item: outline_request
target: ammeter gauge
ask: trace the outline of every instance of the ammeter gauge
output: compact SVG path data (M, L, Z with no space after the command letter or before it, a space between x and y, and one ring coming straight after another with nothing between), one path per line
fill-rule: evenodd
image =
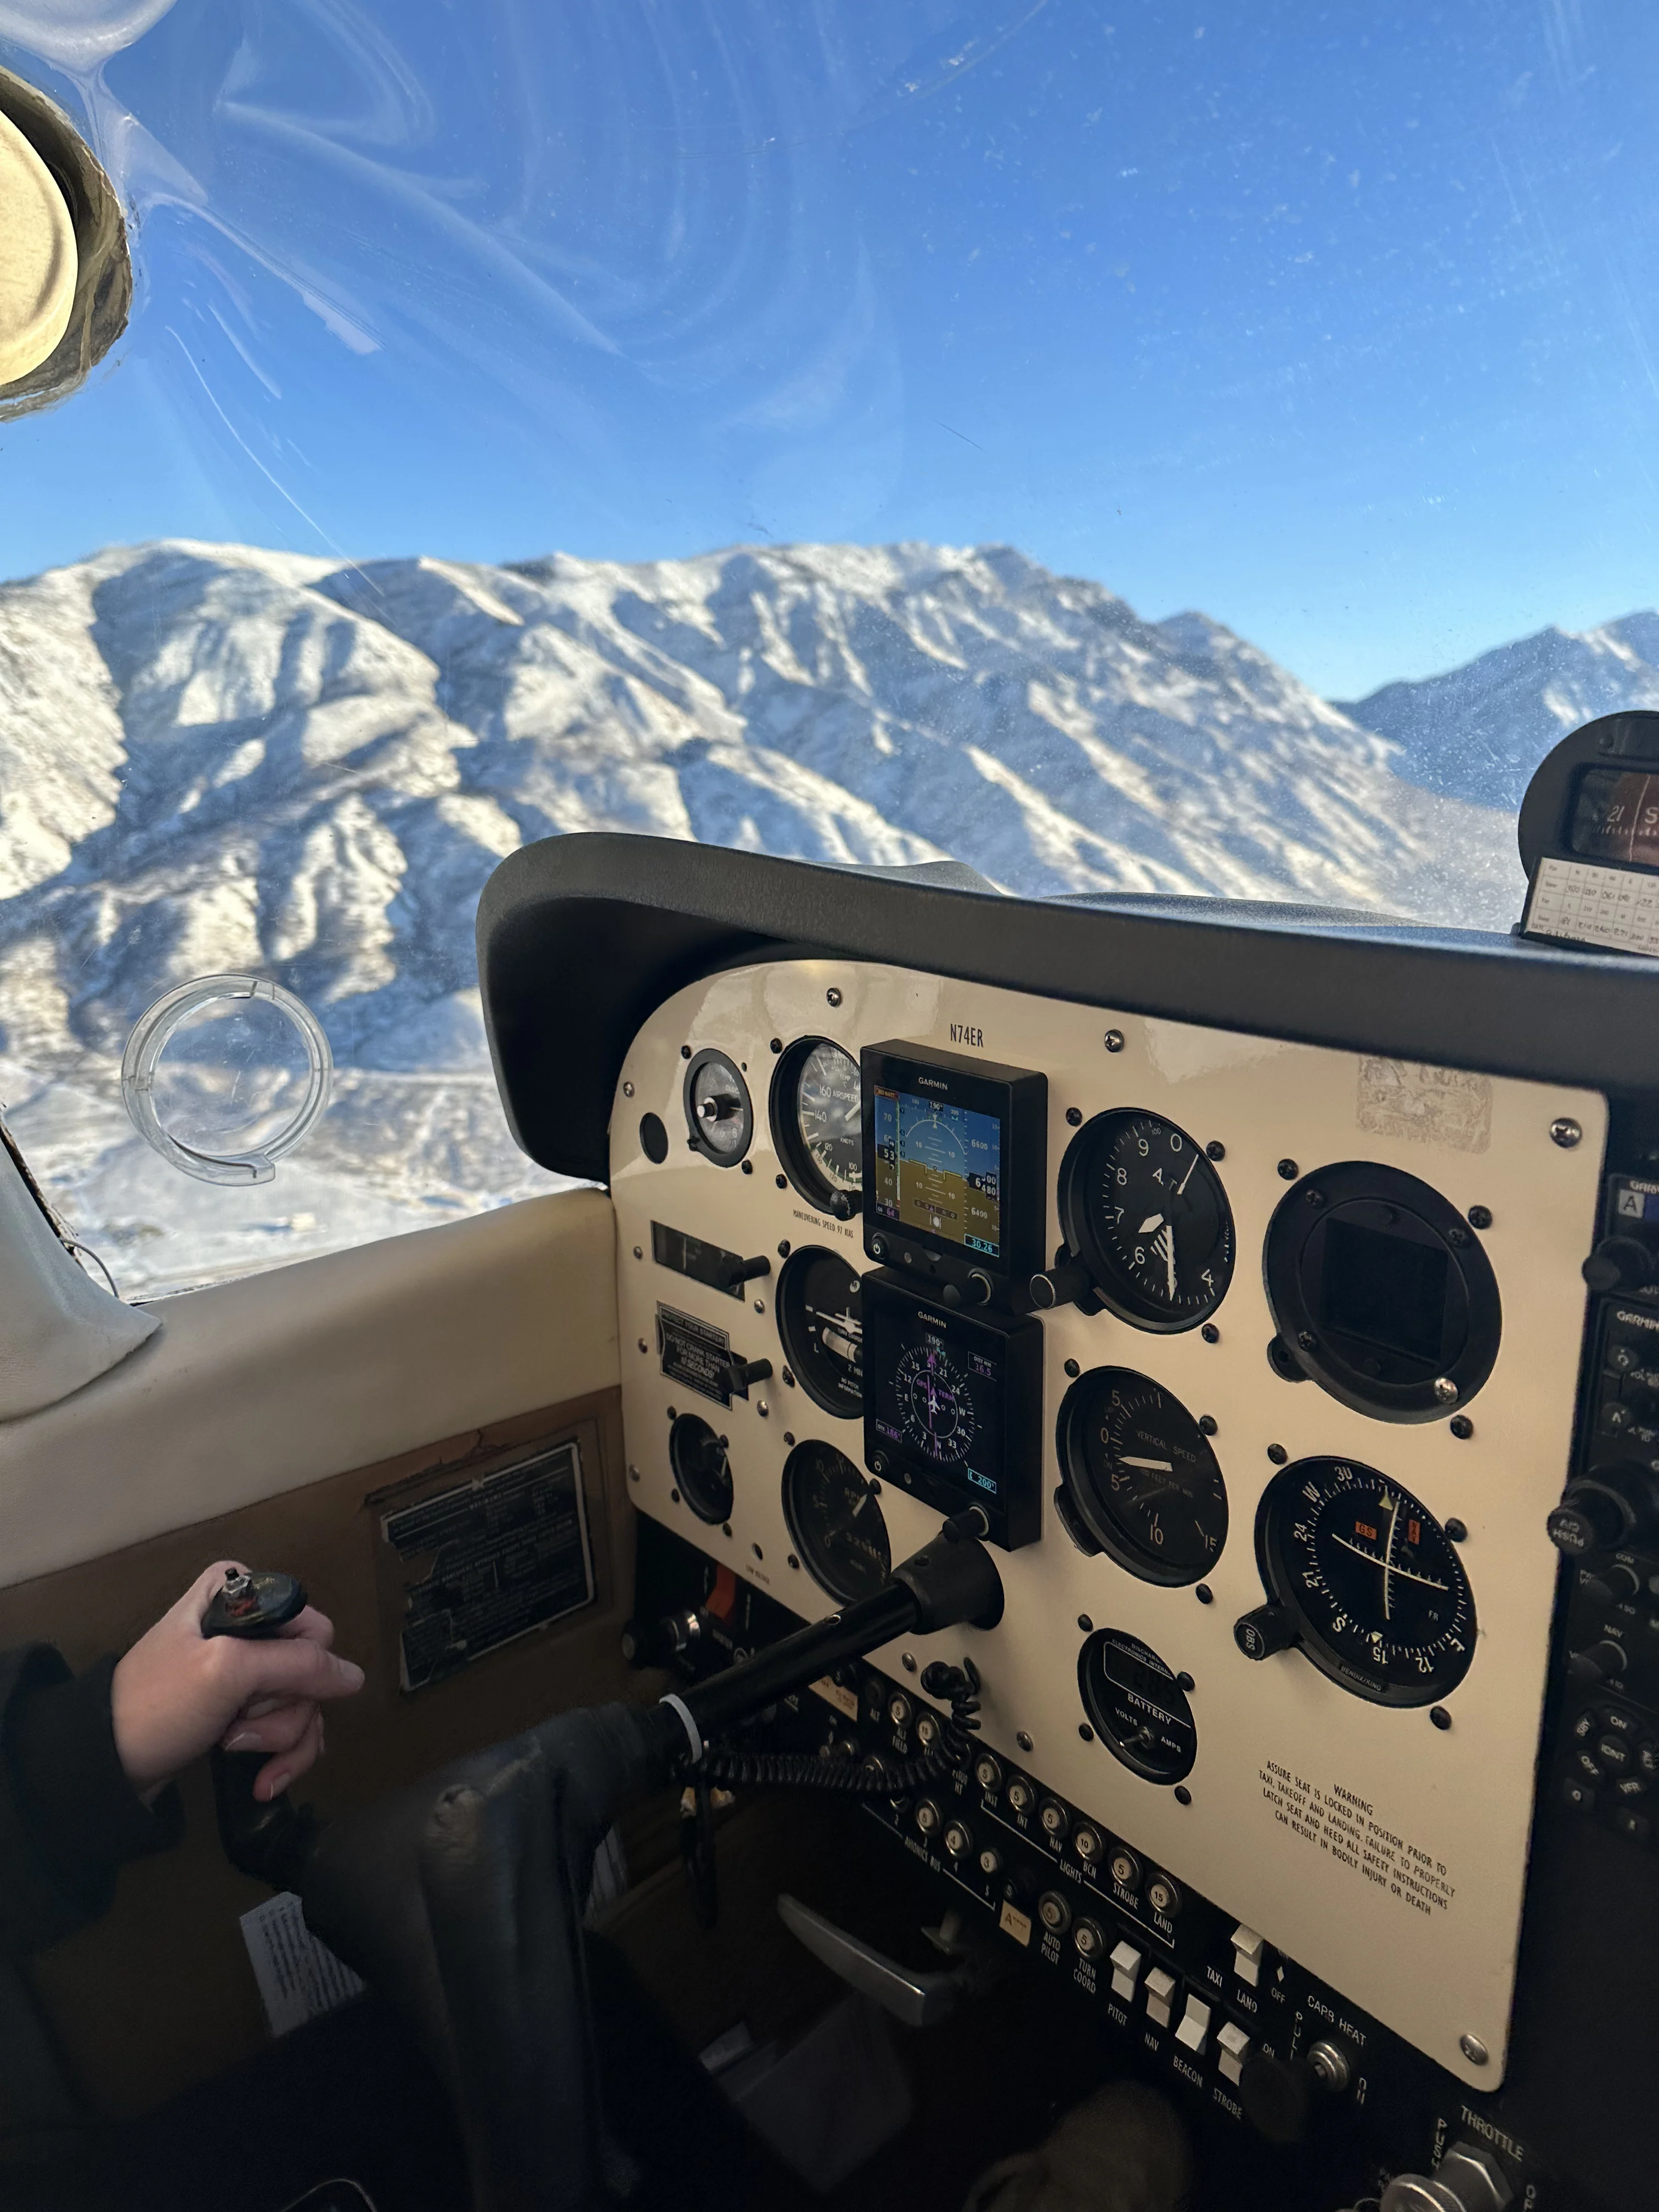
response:
M1257 1525L1257 1557L1271 1601L1237 1624L1236 1639L1249 1656L1262 1659L1294 1644L1329 1679L1370 1702L1409 1707L1435 1703L1455 1689L1469 1669L1475 1647L1475 1611L1468 1580L1446 1529L1412 1494L1374 1468L1327 1456L1293 1462L1275 1477L1263 1495Z
M1078 1664L1079 1692L1097 1735L1124 1765L1144 1778L1167 1785L1181 1782L1192 1770L1197 1753L1197 1731L1190 1705L1180 1680L1155 1651L1134 1637L1111 1628L1094 1632L1082 1645Z
M784 1464L781 1502L787 1523L799 1560L820 1587L838 1603L848 1603L874 1593L888 1581L891 1568L890 1542L875 1488L846 1455L827 1442L809 1438L796 1446Z
M864 1409L862 1358L863 1325L859 1273L838 1254L822 1247L805 1246L791 1254L779 1279L775 1307L780 1334L791 1370L807 1395L822 1408L842 1418L856 1418Z
M830 1039L808 1036L792 1044L779 1059L770 1092L770 1114L775 1147L792 1185L810 1205L845 1219L858 1212L861 1200L863 1153L860 1073L857 1060Z
M1084 1266L1102 1303L1121 1317L1150 1330L1170 1334L1194 1328L1214 1311L1228 1288L1234 1263L1234 1226L1226 1192L1201 1146L1170 1121L1153 1113L1120 1109L1098 1115L1077 1133L1062 1162L1059 1190L1060 1224L1071 1251Z
M747 1153L753 1134L753 1112L748 1089L738 1069L725 1054L708 1048L696 1055L687 1066L684 1085L684 1105L691 1143L708 1158L722 1166L736 1165Z
M1072 1386L1061 1405L1057 1426L1057 1448L1067 1500L1095 1540L1124 1567L1146 1580L1170 1585L1194 1582L1212 1568L1225 1543L1229 1520L1226 1488L1214 1453L1198 1422L1171 1393L1144 1375L1116 1367L1087 1372Z

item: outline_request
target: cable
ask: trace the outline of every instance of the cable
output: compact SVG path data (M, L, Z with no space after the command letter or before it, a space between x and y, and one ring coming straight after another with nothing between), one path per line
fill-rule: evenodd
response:
M967 1758L971 1735L978 1731L980 1677L970 1658L959 1668L939 1662L931 1662L921 1676L921 1687L932 1696L946 1696L951 1708L934 1743L921 1755L897 1765L882 1765L837 1756L803 1753L748 1753L721 1747L709 1747L695 1771L701 1778L723 1786L793 1788L858 1796L902 1797L944 1778Z

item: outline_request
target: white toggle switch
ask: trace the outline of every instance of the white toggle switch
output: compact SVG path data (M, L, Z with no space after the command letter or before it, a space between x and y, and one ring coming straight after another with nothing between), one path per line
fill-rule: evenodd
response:
M1232 2021L1226 2021L1218 2032L1216 2039L1219 2047L1218 2069L1224 2078L1236 2085L1240 2081L1245 2057L1251 2039L1243 2029Z
M1145 1984L1147 2014L1155 2025L1164 2027L1170 2026L1172 2001L1177 1987L1176 1978L1163 1968L1156 1967L1147 1974Z
M1127 2002L1133 2001L1144 1954L1126 1942L1120 1942L1110 1954L1109 1962L1112 1972L1112 1987L1114 1994Z
M1239 1981L1252 1988L1257 1985L1264 1952L1264 1939L1254 1930L1241 1923L1233 1931L1231 1940L1234 1954L1235 1973Z
M1197 2056L1201 2055L1206 2047L1212 2014L1212 2008L1195 1996L1189 1996L1182 2019L1176 2030L1176 2039Z

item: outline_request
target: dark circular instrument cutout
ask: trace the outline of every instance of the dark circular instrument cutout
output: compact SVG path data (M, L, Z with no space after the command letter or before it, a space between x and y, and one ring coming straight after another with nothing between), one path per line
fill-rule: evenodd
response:
M888 1581L891 1568L890 1541L875 1490L860 1469L836 1447L822 1440L808 1439L794 1447L785 1464L782 1480L782 1507L796 1553L815 1582L838 1603L849 1603L874 1593Z
M769 1098L774 1146L792 1186L811 1206L844 1219L860 1209L863 1165L860 1072L858 1060L830 1039L809 1036L792 1042L777 1061Z
M1198 1326L1216 1310L1226 1292L1234 1264L1234 1224L1224 1188L1201 1146L1173 1124L1152 1112L1127 1109L1097 1115L1076 1134L1062 1160L1059 1184L1059 1218L1068 1248L1085 1265L1101 1302L1114 1313L1151 1332L1176 1333Z
M684 1106L691 1143L707 1158L724 1168L738 1164L747 1152L753 1136L753 1109L748 1089L736 1065L725 1054L711 1048L697 1053L686 1067L684 1083Z
M1090 1370L1073 1383L1062 1402L1057 1422L1057 1453L1068 1499L1097 1542L1121 1565L1145 1580L1173 1586L1196 1582L1213 1566L1225 1542L1229 1519L1226 1488L1214 1452L1195 1419L1170 1391L1142 1374L1118 1367Z
M796 1380L815 1404L843 1419L857 1418L864 1412L860 1275L841 1255L822 1247L805 1246L793 1252L780 1274L775 1304L783 1347Z
M666 1128L660 1118L653 1113L647 1112L641 1116L638 1133L641 1151L653 1164L659 1164L665 1161L669 1148L669 1140Z
M1256 1530L1258 1560L1266 1589L1294 1627L1296 1643L1313 1664L1340 1686L1371 1703L1419 1707L1438 1702L1461 1683L1474 1656L1476 1625L1473 1595L1460 1559L1444 1528L1413 1494L1373 1468L1328 1456L1294 1462L1274 1478L1262 1496Z
M735 1495L726 1442L701 1415L683 1413L672 1422L669 1439L670 1464L676 1483L690 1510L704 1522L719 1525L730 1518Z
M1197 1754L1197 1730L1188 1700L1174 1673L1149 1646L1124 1632L1101 1628L1087 1638L1079 1655L1078 1672L1080 1696L1096 1734L1121 1764L1146 1779L1167 1785L1179 1783L1191 1771Z
M1289 1357L1346 1406L1384 1419L1412 1423L1444 1417L1474 1396L1492 1370L1501 1337L1501 1305L1496 1278L1479 1238L1461 1212L1429 1184L1404 1171L1373 1162L1346 1162L1325 1166L1301 1178L1282 1199L1269 1224L1264 1255L1266 1288L1275 1325Z

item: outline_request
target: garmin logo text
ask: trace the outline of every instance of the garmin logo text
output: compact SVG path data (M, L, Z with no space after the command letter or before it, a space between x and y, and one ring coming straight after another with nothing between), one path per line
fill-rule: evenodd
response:
M948 1091L949 1085L947 1082L942 1079L919 1073L914 1078L918 1088L933 1090L943 1092Z

